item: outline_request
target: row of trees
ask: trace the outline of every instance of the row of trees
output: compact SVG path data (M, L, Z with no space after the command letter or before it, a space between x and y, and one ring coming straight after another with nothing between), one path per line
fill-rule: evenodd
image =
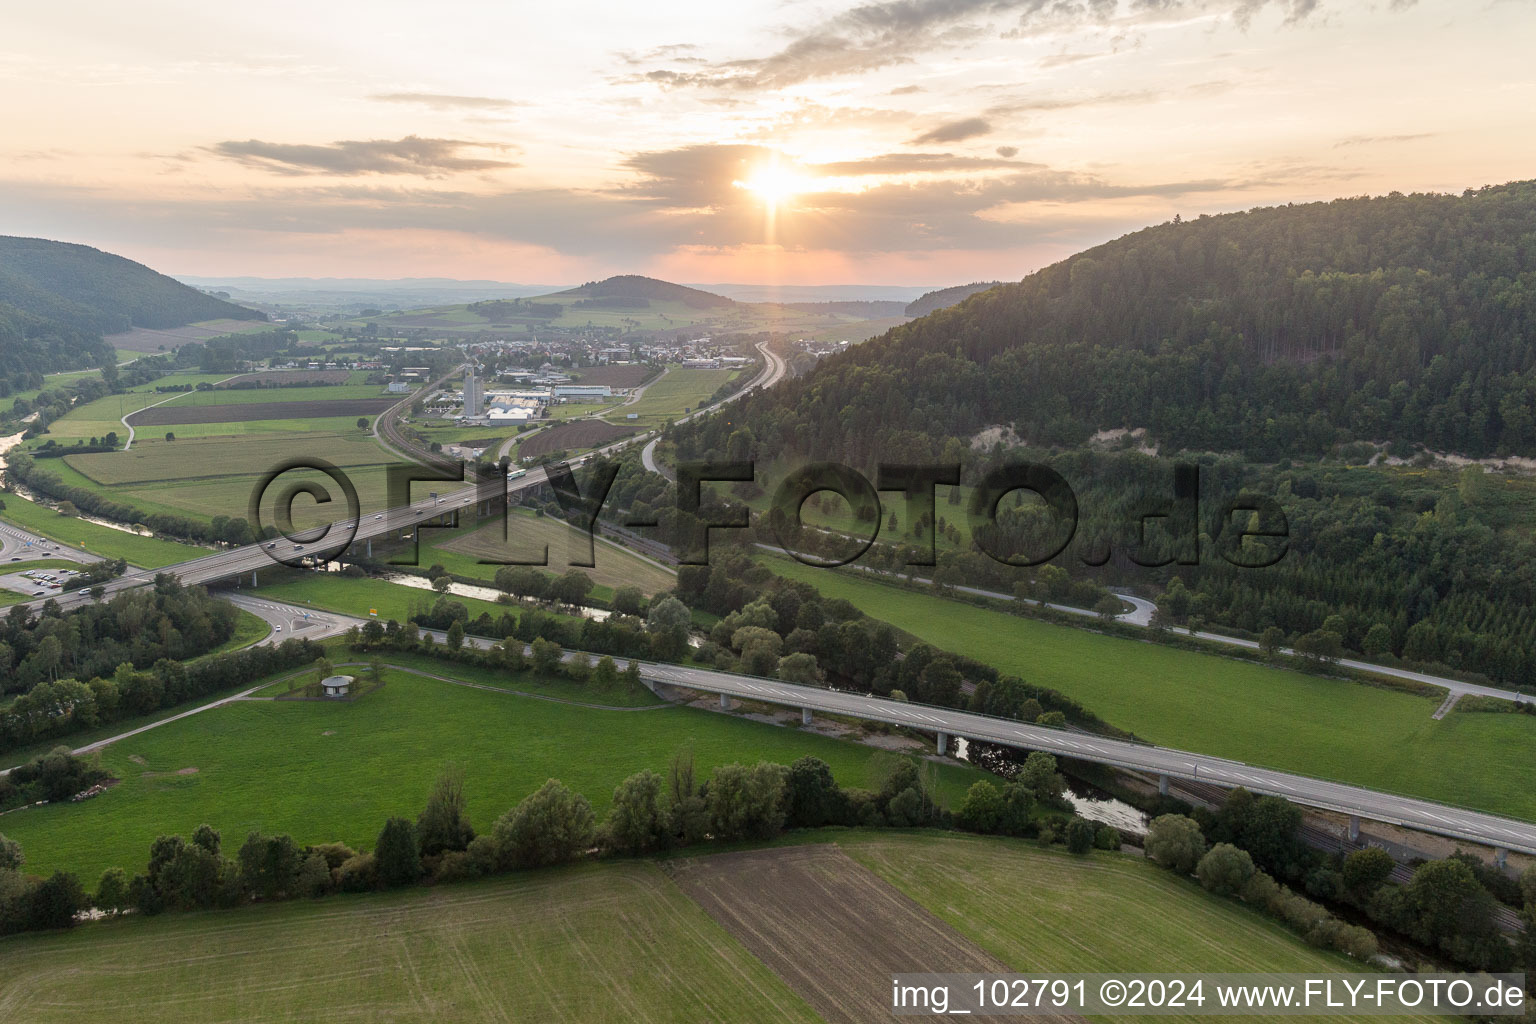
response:
M1153 820L1144 846L1148 857L1181 874L1194 874L1208 890L1262 907L1313 942L1364 959L1375 952L1376 942L1367 930L1343 924L1324 905L1342 906L1472 969L1500 971L1536 966L1536 929L1528 928L1514 945L1500 932L1495 911L1500 900L1530 916L1536 909L1536 868L1529 869L1519 883L1466 853L1420 864L1405 885L1391 881L1396 862L1383 849L1369 848L1332 856L1306 846L1299 837L1301 810L1279 797L1256 797L1241 788L1230 793L1219 811L1196 810L1192 816L1166 813Z
M219 831L202 824L188 837L162 836L153 841L145 869L131 876L118 867L106 870L89 896L73 875L59 873L46 880L23 875L24 856L19 846L0 835L0 933L69 926L78 912L92 906L109 913L131 910L144 913L236 906L258 900L316 897L337 891L363 891L429 882L453 882L507 871L547 867L593 855L634 856L691 844L769 839L789 828L813 828L831 824L903 827L948 826L949 818L933 800L931 770L908 756L876 755L873 790L840 787L826 762L807 756L788 766L770 763L720 765L704 781L689 746L675 754L664 774L645 769L617 785L607 817L599 821L587 799L553 778L497 819L488 833L478 834L468 819L462 769L450 765L439 777L416 819L393 817L384 823L371 850L360 852L338 842L301 846L289 836L251 832L232 856L225 851Z
M83 681L73 677L41 681L0 708L0 752L42 741L65 737L96 726L146 714L241 685L281 671L313 662L323 649L313 641L290 639L279 645L255 647L188 663L162 657L145 670L136 669L130 661L120 662L108 676L93 676Z

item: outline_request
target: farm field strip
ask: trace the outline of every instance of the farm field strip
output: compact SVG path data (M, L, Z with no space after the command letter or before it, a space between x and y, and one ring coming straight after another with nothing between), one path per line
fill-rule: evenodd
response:
M969 836L859 832L837 839L846 853L1017 972L1066 973L1124 973L1281 972L1321 974L1362 971L1362 964L1312 947L1274 921L1234 901L1211 896L1190 879L1178 877L1140 858L1098 852L1079 858L1058 849L1045 850L1017 841ZM1341 1014L1327 1019L1342 1022L1443 1019L1429 1016L1389 1017ZM1171 1022L1207 1020L1202 1015L1160 1017ZM1145 1017L1096 1017L1105 1021L1145 1021Z
M187 405L171 403L145 409L128 417L128 422L136 429L183 423L234 423L275 419L301 419L309 417L344 417L375 416L397 403L398 399L375 397L369 398L295 400Z
M1214 655L1182 650L1012 615L803 564L785 557L762 555L763 562L782 576L807 582L829 598L846 598L867 614L936 647L961 653L1077 700L1110 723L1151 742L1299 773L1526 819L1536 818L1536 761L1528 756L1536 741L1536 719L1516 714L1463 714L1431 719L1438 699Z
M674 859L664 866L687 894L831 1024L861 1024L890 1014L891 973L994 973L1006 970L1004 963L980 948L832 845L809 845ZM1049 1022L1079 1019L1057 1015L1031 1018Z
M633 1024L815 1024L819 1018L778 979L720 928L650 862L624 862L508 876L471 884L258 906L235 912L132 918L79 928L73 932L0 941L0 1020L44 1024L109 1019L120 1024L189 1024L217 1020L305 1021L352 1018L419 1024L504 1024L508 1021L624 1021Z
M339 468L383 464L393 461L370 437L354 428L350 433L309 434L299 438L193 438L169 442L147 439L128 451L93 453L63 456L63 461L96 483L111 486L173 480L194 480L258 472L294 454L296 445L324 452L326 460Z

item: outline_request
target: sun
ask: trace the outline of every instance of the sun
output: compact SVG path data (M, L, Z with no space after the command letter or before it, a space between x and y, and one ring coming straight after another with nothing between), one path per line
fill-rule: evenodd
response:
M775 164L768 164L755 169L749 177L734 184L751 192L771 207L776 207L796 196L812 190L815 183L806 176Z

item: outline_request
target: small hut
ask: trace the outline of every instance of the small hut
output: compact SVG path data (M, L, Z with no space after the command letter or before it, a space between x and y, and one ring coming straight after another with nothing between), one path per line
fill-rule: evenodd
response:
M328 698L344 698L348 696L350 685L354 682L353 677L346 675L335 675L324 678L321 682L323 695Z

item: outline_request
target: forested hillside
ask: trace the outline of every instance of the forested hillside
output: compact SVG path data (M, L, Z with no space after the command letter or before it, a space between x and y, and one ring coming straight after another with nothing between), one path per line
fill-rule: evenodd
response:
M31 238L0 236L0 395L38 385L42 374L100 366L113 361L113 350L100 336L140 327L163 329L211 319L265 319L262 313L209 296L132 261L84 246Z
M1055 598L1065 579L1168 589L1157 600L1171 621L1220 626L1257 638L1269 631L1325 655L1354 652L1536 688L1536 483L1523 475L1436 464L1419 446L1477 456L1536 456L1536 183L1518 183L1457 195L1402 195L1260 210L1151 227L940 311L823 361L813 371L742 400L730 417L707 418L673 429L682 456L756 458L761 465L831 458L869 470L877 463L965 462L968 481L1005 460L1047 461L1071 483L1080 504L1077 537L1048 570L1005 567L974 549L957 490L932 521L885 523L880 544L940 541L938 578ZM1137 516L1150 499L1171 494L1174 460L1202 463L1200 564L1150 567ZM1290 529L1286 556L1269 569L1238 570L1215 555L1220 501L1240 492L1268 494L1283 509ZM989 535L1026 541L1053 531L1036 506L1007 501ZM1095 430L1145 426L1159 456L1144 455L1130 436L1086 446ZM1367 467L1382 441L1411 464ZM880 569L879 546L864 562Z
M952 306L977 293L995 287L1002 283L997 281L979 282L930 291L909 303L904 307L904 315L911 317L920 317L935 311Z
M1041 444L1076 444L1102 428L1147 427L1163 449L1234 451L1259 459L1319 454L1346 440L1396 441L1477 456L1536 453L1536 183L1522 182L1462 194L1400 195L1265 209L1153 226L1080 254L1015 283L991 289L825 361L814 373L750 400L745 417L766 447L840 453L854 463L872 459L905 434L903 445L936 449L945 437L967 437L992 424L1012 424L1025 439ZM699 426L704 432L726 429L716 422Z
M202 293L136 262L85 246L31 238L0 236L0 302L34 315L51 319L82 331L113 333L137 327L164 329L210 319L265 319L264 314Z

